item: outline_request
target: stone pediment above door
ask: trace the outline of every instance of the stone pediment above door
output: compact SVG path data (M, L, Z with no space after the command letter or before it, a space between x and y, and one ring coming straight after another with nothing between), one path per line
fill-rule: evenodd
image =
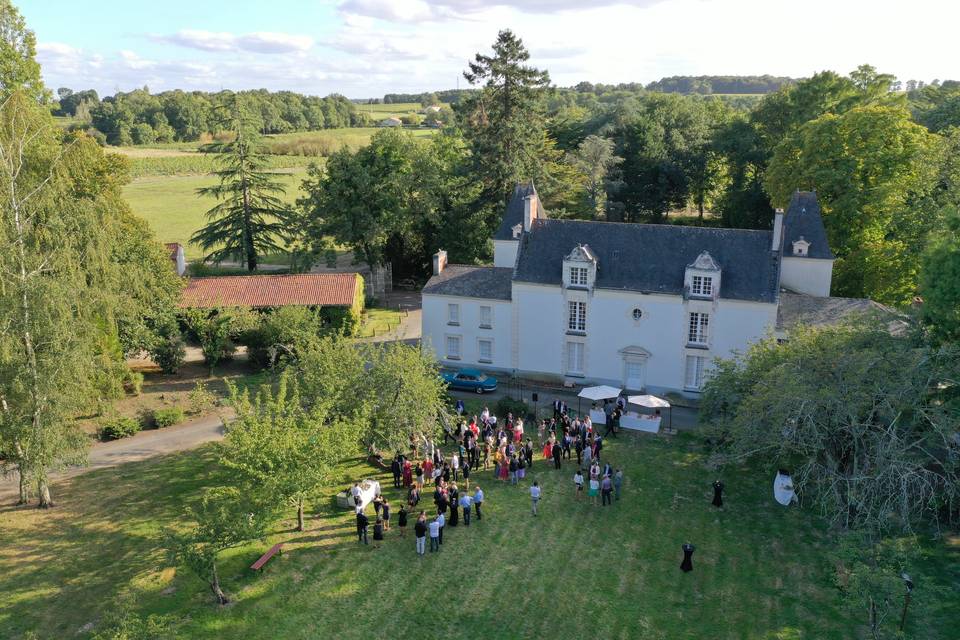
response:
M649 358L652 354L644 348L639 346L628 346L619 350L619 352L624 359L645 360Z

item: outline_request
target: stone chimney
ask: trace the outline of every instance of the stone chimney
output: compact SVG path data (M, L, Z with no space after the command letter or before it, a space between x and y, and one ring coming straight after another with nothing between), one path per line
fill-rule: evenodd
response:
M447 252L444 250L439 250L433 257L433 275L440 275L447 266Z
M524 216L523 221L524 231L529 232L533 221L539 217L540 204L537 194L533 193L524 199Z
M772 243L771 250L776 252L780 250L782 239L783 230L784 210L778 207L775 211L775 216L773 228Z

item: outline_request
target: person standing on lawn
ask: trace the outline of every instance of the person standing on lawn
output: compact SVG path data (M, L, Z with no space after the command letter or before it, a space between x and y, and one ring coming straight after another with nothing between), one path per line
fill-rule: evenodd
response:
M537 481L534 481L533 485L531 486L530 491L532 506L532 513L535 518L538 514L538 505L541 495L541 490L539 485Z
M589 489L588 493L591 499L591 503L595 506L597 503L597 498L599 491L600 484L599 480L591 476L589 483Z
M460 506L462 507L463 513L464 526L469 526L471 519L471 508L473 503L473 499L467 491L466 489L460 497Z
M575 492L575 498L578 502L581 498L583 488L584 478L582 472L578 467L574 476Z
M465 486L465 491L469 489L469 482L471 467L471 463L469 460L463 465L462 470L463 479Z
M478 521L482 519L481 509L484 498L484 494L480 486L476 486L475 491L473 497L473 501L475 510L475 514Z
M601 484L602 504L603 506L612 505L612 498L613 484L609 475L604 475Z
M431 553L440 551L439 540L440 531L439 516L438 519L431 520L429 524L430 548Z
M523 451L521 451L519 456L517 459L517 482L521 482L525 478L526 470L526 460Z
M427 528L425 513L424 511L420 511L415 524L415 528L416 548L418 555L423 556L425 552Z
M623 477L622 470L618 468L615 472L613 477L614 493L615 500L619 501L623 481Z
M446 523L446 519L443 512L438 512L436 520L439 526L439 530L438 539L440 545L444 544L443 543L443 535Z
M394 458L391 464L391 470L393 477L394 488L399 488L401 485L401 481L402 467L400 459L400 454L397 454Z
M511 485L516 485L518 481L517 477L518 465L516 455L510 457L508 464L509 477Z
M384 531L390 531L390 524L391 510L389 502L387 498L383 497L382 501L381 510L381 517L383 521Z
M356 518L357 524L358 542L366 545L368 544L367 531L369 523L369 519L362 510L358 507Z
M419 461L415 468L414 473L416 480L416 484L418 489L422 489L424 484L424 473Z
M449 504L451 511L449 522L451 527L455 527L458 525L459 515L459 492L456 483L452 483L449 489L448 495L449 497Z
M562 448L559 442L554 442L552 450L552 455L556 471L561 469L561 464Z
M404 487L410 487L413 483L413 477L412 466L409 460L404 460L402 467L402 483Z
M405 505L401 504L400 512L399 510L398 515L398 524L401 538L405 537L405 529L407 525L408 512L407 511Z
M450 465L451 472L452 474L452 478L454 481L459 480L460 460L460 456L456 452L451 456Z
M383 520L378 518L375 522L373 536L375 542L379 541L383 541L384 537L384 525ZM374 544L375 548L379 548L379 545L375 545Z
M526 459L526 468L532 468L533 458L533 450L532 440L528 438L525 445L523 450L523 454Z

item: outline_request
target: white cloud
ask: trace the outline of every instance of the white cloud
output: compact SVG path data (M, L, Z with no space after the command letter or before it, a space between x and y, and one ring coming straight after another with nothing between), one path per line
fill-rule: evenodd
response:
M127 90L147 83L153 89L285 88L315 95L339 92L352 97L378 97L389 92L421 92L467 85L460 74L476 52L488 53L499 29L510 28L522 38L532 55L531 64L548 70L555 85L570 86L582 80L605 83L648 82L670 75L769 74L803 77L827 68L846 73L865 61L904 80L957 77L954 26L960 19L960 7L937 0L912 0L911 4L824 0L807 0L802 4L780 0L670 0L616 4L602 0L575 9L569 0L534 0L526 2L459 0L348 0L342 7L360 7L367 13L344 13L337 25L325 25L321 36L253 32L240 35L213 31L185 30L151 39L177 47L138 49L134 42L124 42L128 53L83 51L61 42L44 42L37 49L49 86L94 87L101 91ZM917 15L937 14L940 18L919 29L905 28ZM455 12L459 19L435 19L440 10ZM420 21L402 22L398 16L431 15ZM531 19L532 9L542 12Z
M345 0L337 6L343 14L365 16L392 22L417 22L425 20L469 19L492 8L505 8L529 14L575 11L615 6L649 7L665 0L582 0Z
M153 40L177 45L183 47L213 52L234 52L243 51L268 54L285 53L309 50L313 45L313 39L304 35L270 32L260 32L238 35L227 32L215 32L202 30L184 29L174 34L152 36Z

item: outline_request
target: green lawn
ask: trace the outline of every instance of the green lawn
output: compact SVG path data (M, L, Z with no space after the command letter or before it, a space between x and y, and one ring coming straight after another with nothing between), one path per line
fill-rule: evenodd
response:
M331 495L354 479L376 474L362 461L343 466L342 480L323 494L304 534L291 531L292 517L276 524L269 538L223 554L220 572L226 590L237 600L226 608L216 607L206 586L184 569L169 566L158 543L161 526L177 524L185 504L195 501L202 487L221 481L228 475L217 466L213 447L87 474L56 487L59 504L53 511L6 507L0 517L0 637L86 638L123 593L138 615L166 615L177 638L493 638L832 639L861 637L855 620L839 610L827 552L828 538L810 510L783 509L771 501L769 471L727 470L727 505L722 512L710 507L712 473L704 469L704 453L692 438L665 439L627 434L608 446L609 460L626 470L624 498L613 508L573 502L570 466L558 474L537 458L533 475L545 487L540 518L530 517L526 487L514 488L491 481L489 472L473 474L487 492L483 522L447 529L443 553L417 558L410 530L403 541L392 531L381 548L357 546L351 514L334 508ZM923 620L909 619L909 638L953 638L960 601L945 596L939 609ZM930 545L931 565L916 569L921 585L957 583L958 545ZM286 550L259 576L246 569L269 545L283 540ZM697 545L692 574L679 571L681 543L688 540ZM390 487L385 491L398 509L401 494ZM379 474L383 486L392 487L386 474Z
M179 242L184 245L188 261L200 258L201 250L188 242L191 235L205 224L205 212L215 205L215 200L208 197L199 197L196 192L197 188L214 184L215 178L208 175L193 175L189 176L161 176L138 178L124 188L123 193L135 213L147 220L160 242ZM301 196L300 185L306 174L306 167L298 167L282 172L281 180L287 189L285 200L291 203Z
M344 147L355 150L368 144L371 137L382 129L375 127L356 127L280 134L265 136L265 144L272 154L297 155L313 157L325 157ZM417 138L425 138L437 133L436 129L419 128L405 129Z
M402 317L402 313L396 310L375 308L369 308L364 311L362 324L357 335L359 337L371 337L382 334L396 327L401 321Z

